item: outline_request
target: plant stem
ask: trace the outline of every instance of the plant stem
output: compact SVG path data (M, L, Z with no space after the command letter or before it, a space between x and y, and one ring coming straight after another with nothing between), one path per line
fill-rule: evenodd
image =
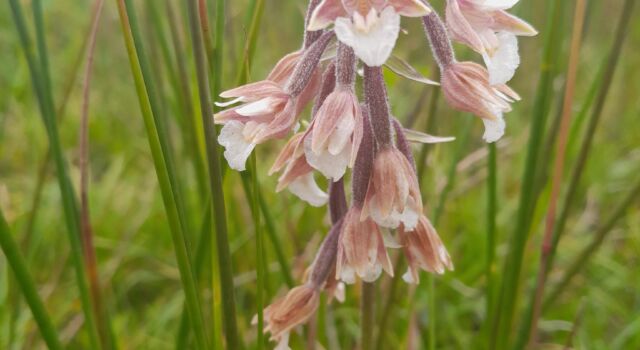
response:
M548 1L549 7L547 17L549 21L544 45L542 66L540 70L540 79L533 112L532 124L530 130L528 149L522 178L521 193L516 222L516 227L511 239L502 275L504 276L501 287L499 301L496 306L491 348L505 349L509 341L518 291L521 269L533 211L537 201L537 197L535 193L536 169L540 151L540 144L544 137L544 129L550 103L551 95L550 93L553 75L554 60L560 40L556 40L561 16L562 2Z
M213 202L214 218L217 243L218 263L220 271L220 281L223 303L224 328L228 349L241 349L241 344L238 334L236 320L235 297L232 267L228 238L223 188L220 162L216 131L213 124L213 111L210 102L209 83L206 62L206 55L203 45L203 34L198 26L198 20L207 14L198 13L197 0L188 0L188 8L191 36L195 59L202 118L204 127L209 173L209 184ZM216 70L216 76L222 71Z
M494 286L493 269L496 247L496 228L497 206L497 150L496 143L491 143L487 144L488 154L487 166L488 170L487 185L487 206L486 259L485 273L486 293L486 322L489 326L494 316L492 313L495 294ZM487 336L491 333L487 331Z
M162 195L163 200L169 223L177 261L188 307L191 324L194 329L198 349L204 349L208 348L197 290L184 234L184 220L180 212L179 203L175 195L173 183L175 179L170 164L167 160L168 155L163 147L163 142L166 146L166 135L159 133L156 125L157 119L152 110L152 103L147 90L151 83L144 78L143 70L147 65L146 57L140 47L136 50L136 45L134 41L134 36L139 36L133 12L130 23L128 10L132 9L130 3L125 4L125 0L116 0L122 27L123 37L125 42L142 114L147 132L148 139Z
M523 329L524 334L521 341L521 346L528 340L530 349L537 343L537 321L540 315L541 302L543 297L548 268L549 257L552 241L553 228L556 218L556 209L562 181L566 152L567 138L571 120L576 78L581 44L586 4L586 0L577 0L575 7L571 46L564 99L562 110L562 117L560 123L559 136L554 167L549 204L545 225L545 232L541 249L541 258L535 291L532 298L533 311L531 313L530 326L525 325Z
M369 283L362 281L361 312L361 344L360 349L364 350L367 349L373 349L373 338L374 318L375 296L375 283Z
M66 226L71 248L71 253L83 311L88 329L89 337L92 348L101 350L95 317L89 294L86 272L83 263L83 254L80 240L78 208L74 191L70 181L59 136L49 79L47 53L44 37L44 29L40 3L36 1L34 8L34 17L36 24L36 39L38 43L40 58L40 66L36 63L20 2L16 0L10 0L9 2L19 35L21 45L27 61L31 78L37 97L39 107L49 140L49 147L57 172L58 183L61 193Z
M14 273L17 282L31 310L36 323L45 342L50 350L62 350L63 347L59 339L54 326L37 291L32 278L26 266L24 259L20 253L18 245L13 238L1 208L0 209L0 245L6 257L8 263Z
M251 170L253 188L252 203L253 210L252 213L255 231L256 247L257 281L256 303L258 320L257 327L258 332L257 341L257 349L260 350L264 348L264 334L262 330L264 327L264 312L263 314L264 305L265 275L264 254L263 239L263 235L261 231L259 201L259 185L257 173L256 151L251 156L252 169Z
M83 85L83 99L81 111L80 142L79 148L80 186L80 225L84 256L87 269L90 290L99 333L103 347L112 349L117 348L107 310L105 309L101 294L96 255L93 239L93 230L90 219L89 200L89 136L88 132L90 93L90 87L97 33L99 26L104 0L96 0L94 5L91 30L88 45L86 70Z

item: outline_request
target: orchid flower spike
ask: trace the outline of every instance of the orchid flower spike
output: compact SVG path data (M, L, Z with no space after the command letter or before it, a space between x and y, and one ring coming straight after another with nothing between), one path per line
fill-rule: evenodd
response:
M295 127L298 117L303 109L313 98L316 94L320 85L321 75L318 66L321 56L334 35L328 31L306 50L285 56L276 66L266 80L242 86L222 93L221 97L234 99L226 103L218 103L218 106L226 107L236 103L242 103L214 115L214 121L218 124L224 124L218 139L219 143L225 147L224 155L232 168L241 171L245 170L246 161L256 145L271 139L284 137Z
M506 83L512 78L520 62L518 50L518 42L516 36L533 36L538 33L531 25L519 18L509 14L505 11L515 5L520 0L447 0L446 15L446 22L453 39L466 45L482 55L489 72L489 81L491 85Z
M370 66L382 66L390 55L395 45L400 29L400 16L413 17L420 17L428 14L431 10L422 0L323 0L314 11L308 25L307 30L317 30L325 28L334 23L334 29L339 40L354 49L356 55L366 64Z

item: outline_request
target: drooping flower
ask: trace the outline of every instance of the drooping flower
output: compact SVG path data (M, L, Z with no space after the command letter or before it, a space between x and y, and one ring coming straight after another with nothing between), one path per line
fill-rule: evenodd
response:
M245 170L246 160L256 145L270 139L281 138L288 134L295 126L302 110L315 97L320 85L320 72L318 65L322 54L333 37L333 33L329 32L322 35L315 43L305 50L288 55L280 61L265 80L245 85L223 92L220 96L224 98L232 98L230 102L217 104L224 107L237 103L242 104L227 109L216 114L213 120L218 124L224 124L219 141L226 149L224 154L232 168L240 171Z
M271 333L271 340L278 342L275 350L284 350L289 349L288 344L290 331L297 326L307 322L311 316L313 316L319 305L319 290L308 283L301 286L296 287L289 291L285 297L277 300L264 309L264 313L265 327L263 331Z
M482 55L489 72L491 85L505 83L512 78L520 62L518 50L518 44L516 36L532 36L538 33L531 25L519 18L509 14L505 11L515 5L520 0L447 0L446 17L447 25L453 39L466 45Z
M422 202L418 183L414 168L407 158L396 147L388 147L378 151L376 155L364 205L362 213L362 218L369 216L377 223L383 227L396 228L401 224L410 229L417 225L419 216L422 211Z
M408 283L419 284L419 270L421 269L428 272L442 274L447 270L453 270L453 265L448 253L431 222L423 215L421 215L415 228L411 230L407 230L402 224L399 228L398 233L408 264L408 271L403 275L403 279Z
M308 30L317 30L325 28L331 24L335 23L335 31L339 40L354 49L356 55L366 64L370 66L380 66L385 63L394 47L400 30L400 16L415 17L424 16L432 10L420 0L323 0L314 11L308 25Z
M393 271L391 263L387 253L385 243L379 227L371 218L367 218L361 219L362 213L360 208L356 206L352 206L345 216L338 246L337 260L336 264L336 277L348 284L356 283L356 276L367 282L373 282L379 277L383 270L387 272L390 276L393 276Z
M490 143L498 140L505 134L505 124L503 113L511 111L511 102L521 99L517 93L504 84L491 85L489 81L489 75L486 69L478 64L470 62L459 62L448 65L444 70L441 82L445 98L452 107L459 110L472 113L482 118L485 128L483 139Z
M352 49L341 43L338 48L335 76L336 83L334 90L321 101L321 105L315 114L309 130L309 134L305 142L305 152L308 163L323 174L326 178L337 180L343 176L347 167L352 166L362 138L362 117L357 96L354 91L355 71L356 60Z

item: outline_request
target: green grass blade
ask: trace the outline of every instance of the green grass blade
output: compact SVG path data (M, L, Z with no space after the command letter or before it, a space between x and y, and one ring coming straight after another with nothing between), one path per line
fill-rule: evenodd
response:
M545 31L545 40L542 65L540 71L540 79L535 100L524 171L522 177L521 193L514 233L510 241L508 254L505 260L502 276L503 276L500 292L499 302L496 307L492 339L493 343L491 348L502 349L506 348L511 335L512 323L515 311L522 265L532 215L537 199L535 192L536 172L537 163L544 136L544 130L551 98L550 94L554 68L554 64L560 40L557 40L562 12L563 2L548 1L547 27Z
M219 147L216 132L213 123L213 111L210 101L209 84L206 61L206 54L203 44L203 34L198 24L198 19L206 17L206 13L199 13L197 0L188 0L188 8L191 37L195 60L202 119L204 127L209 174L209 183L212 196L218 259L218 263L220 271L220 281L223 303L222 302L225 334L228 349L241 349L241 341L238 335L235 304L235 293L233 283L232 265L229 246L222 179ZM219 76L220 70L216 70L215 74ZM215 49L221 49L220 45Z
M64 216L71 248L73 262L79 293L92 347L100 350L100 345L95 316L90 299L86 273L83 263L83 255L79 229L79 214L75 195L69 177L59 137L52 97L48 75L43 68L47 69L46 58L40 59L40 66L36 63L20 2L16 0L10 0L9 2L19 35L21 45L29 67L31 79L35 90L42 117L49 140L49 147L56 167L58 183L62 196ZM37 30L39 46L41 55L47 55L43 35L42 16L36 8L36 21L41 30Z
M184 226L181 220L172 184L171 175L166 160L156 123L141 66L147 63L140 60L136 51L136 46L134 42L133 28L130 19L127 9L127 5L124 0L116 0L118 7L124 40L125 42L142 114L147 132L148 139L161 190L163 200L169 223L176 256L190 316L190 321L196 336L196 343L199 349L208 349L201 310L196 286L183 230Z
M491 143L487 145L488 151L487 167L488 171L487 182L487 208L486 212L487 216L486 241L485 281L486 285L485 297L486 299L486 319L485 317L486 327L492 323L495 298L495 281L493 275L494 264L496 249L496 228L497 206L497 197L498 193L497 186L497 150L496 143ZM490 336L489 328L487 327L487 336ZM488 344L491 342L488 338Z
M0 245L9 265L13 271L17 282L31 310L36 323L45 342L50 350L62 350L63 347L59 339L54 326L37 291L36 287L31 276L28 271L24 259L20 253L19 248L13 238L1 208L0 209Z

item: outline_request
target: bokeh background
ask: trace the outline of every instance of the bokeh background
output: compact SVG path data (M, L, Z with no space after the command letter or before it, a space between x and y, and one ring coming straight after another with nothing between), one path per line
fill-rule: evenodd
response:
M173 349L184 300L169 231L120 28L115 1L106 1L97 39L90 111L90 207L103 293L121 349ZM482 123L470 115L456 113L440 99L436 114L427 119L434 88L386 72L393 114L419 131L458 138L455 142L429 146L422 186L428 214L444 203L436 226L452 257L457 270L436 279L438 328L437 344L440 349L477 349L480 342L485 312L486 170L487 146L481 141ZM0 204L62 339L72 349L87 349L87 340L81 329L83 322L72 266L58 187L27 66L7 3L0 4ZM640 204L638 199L630 204L600 247L556 301L540 318L540 338L546 348L560 348L571 337L576 349L640 349ZM636 8L588 159L549 283L552 287L578 253L593 239L593 234L637 181L640 168L640 49L640 24ZM510 84L523 98L506 117L508 126L505 138L498 143L498 192L496 273L501 270L515 222L527 144L541 67L548 1L522 0L513 12L533 24L542 34L520 40L522 65ZM92 1L48 0L43 2L55 104L59 111L59 130L74 184L79 183L78 150L85 44L90 23ZM187 205L191 243L194 251L206 207L196 181L187 141L182 134L177 93L162 47L162 38L170 40L163 6L159 6L161 22L154 22L151 8L164 1L136 0L135 4L167 117L180 181ZM266 174L283 142L271 142L258 148L259 181L294 280L300 281L329 225L327 208L311 208L286 191L275 194L276 177ZM239 174L229 170L224 181L239 325L244 342L250 347L257 333L250 321L256 311L254 228ZM301 0L266 0L249 80L262 79L279 58L301 46L305 2ZM610 50L623 1L590 0L588 5L578 71L574 115L581 110ZM426 340L428 290L424 282L414 290L399 282L385 332L383 349L422 348ZM36 349L44 346L2 254L0 254L0 349ZM359 335L359 287L347 287L347 302L321 307L321 319L314 321L319 343L327 349L353 349ZM222 87L234 87L245 43L248 0L228 1ZM525 310L537 271L550 182L543 176L540 180L541 192L526 248L517 310ZM559 41L546 124L550 136L561 110L574 1L564 1L561 28L551 40ZM395 52L428 78L439 79L418 19L403 19L403 29ZM266 239L267 301L283 294L287 288L270 240ZM578 153L588 114L580 121L574 118L565 167L564 191ZM171 1L176 9L192 90L196 83L183 1ZM552 168L555 146L553 137L542 141L538 169ZM384 275L378 283L378 316L382 310L392 279ZM293 349L307 347L309 330L291 336ZM481 61L480 57L457 45L458 57ZM211 298L204 273L203 301ZM434 0L432 4L441 10L444 1ZM22 1L27 11L31 1Z

